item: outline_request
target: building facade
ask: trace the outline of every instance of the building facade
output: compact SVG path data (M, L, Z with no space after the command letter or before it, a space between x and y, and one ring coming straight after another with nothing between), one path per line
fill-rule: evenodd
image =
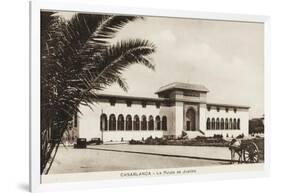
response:
M101 138L104 142L111 141L127 141L132 139L139 140L146 139L147 137L180 136L184 133L190 138L198 136L212 136L215 134L223 135L225 137L235 137L241 134L248 135L249 107L236 105L224 104L207 103L207 93L210 91L205 87L200 85L181 83L175 82L162 87L156 92L158 98L139 97L101 94L98 95L98 102L93 105L93 110L85 106L79 107L82 113L81 118L78 118L77 123L78 137L90 140L93 138Z

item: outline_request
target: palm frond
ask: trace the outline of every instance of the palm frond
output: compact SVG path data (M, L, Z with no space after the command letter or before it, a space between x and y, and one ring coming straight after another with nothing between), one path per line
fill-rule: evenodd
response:
M124 26L130 22L134 21L143 17L135 16L107 16L103 18L99 24L97 29L96 30L91 36L89 42L91 44L97 45L98 43L99 45L103 44L103 45L108 43L107 41L110 39L114 38L117 32L119 32Z
M100 22L102 21L105 16L101 15L86 14L82 14L78 13L80 14L76 14L67 22L67 26L65 32L65 37L67 38L68 42L68 52L76 54L81 52L81 48L85 46L85 44L89 39L91 35L95 32L98 27Z
M142 18L143 17L133 16L111 16L105 15L100 18L100 19L97 25L97 26L92 33L88 38L83 47L82 46L79 52L79 60L85 61L84 58L87 61L93 60L90 62L93 62L99 59L99 53L103 51L105 49L110 45L110 40L115 37L116 34L127 24L138 19ZM89 18L86 18L84 23L87 27L87 23L90 23ZM91 56L93 57L88 57Z
M129 87L125 79L121 77L118 77L116 81L117 81L117 83L120 87L121 88L126 92L128 91Z
M41 12L40 16L41 32L46 32L46 31L48 28L54 17L55 16L53 16L55 12L48 11L45 11Z
M114 37L117 32L128 23L137 19L141 17L129 16L116 16L102 15L84 14L78 13L71 18L67 23L67 26L65 32L65 36L68 41L68 48L65 52L75 54L80 54L84 52L88 53L87 50L95 48L96 49L100 47L108 44L108 40Z
M150 58L150 55L155 52L155 45L150 42L146 40L134 39L136 40L121 41L115 44L110 46L104 51L103 56L103 61L95 66L93 73L94 78L93 83L94 85L105 86L111 85L112 83L116 82L120 85L121 84L121 89L124 81L120 81L121 73L131 65L137 63L142 64L151 69L154 70L155 67Z

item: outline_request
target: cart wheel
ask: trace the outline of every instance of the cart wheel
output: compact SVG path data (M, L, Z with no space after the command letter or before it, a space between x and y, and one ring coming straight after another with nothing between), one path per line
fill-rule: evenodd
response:
M258 163L259 161L259 150L257 146L254 142L249 142L244 148L243 155L243 159L245 163Z

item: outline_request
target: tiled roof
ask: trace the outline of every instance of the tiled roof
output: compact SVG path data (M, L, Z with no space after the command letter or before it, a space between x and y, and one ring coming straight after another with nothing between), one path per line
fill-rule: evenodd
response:
M146 97L130 96L120 95L104 94L97 94L97 99L115 99L128 100L145 101L158 102L167 101L171 100L168 98L161 98L157 97L159 98Z
M207 106L223 107L236 108L248 109L251 107L249 106L243 105L229 104L214 103L207 103Z
M197 84L192 84L179 82L175 82L170 84L169 84L161 87L156 93L157 94L158 94L165 91L178 89L183 90L187 90L203 92L209 92L209 91L205 86Z

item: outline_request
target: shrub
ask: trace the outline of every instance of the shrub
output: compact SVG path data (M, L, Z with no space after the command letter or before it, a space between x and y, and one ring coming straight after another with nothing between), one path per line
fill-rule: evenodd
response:
M91 138L91 140L87 141L87 145L89 145L94 144L99 145L103 143L101 139L99 138Z
M159 138L161 139L158 141L159 146L160 145L167 145L168 144L168 140L166 139Z
M207 139L207 137L203 136L198 136L194 139L198 140L202 140L203 141Z
M146 144L153 144L153 140L152 136L149 137L144 140L145 145Z
M131 139L129 142L129 144L143 144L143 142L141 141Z
M243 133L241 134L236 137L237 139L241 139L244 138L244 134Z
M173 140L176 139L176 136L174 135L166 135L162 138L169 140Z
M218 134L214 134L213 138L222 139L223 137L223 135Z
M150 137L149 137L142 142L142 144L151 145L167 145L169 140L170 141L172 141L164 137L162 138L155 137L154 139L151 135Z
M184 131L182 131L181 136L181 138L183 138L187 137L187 133Z

